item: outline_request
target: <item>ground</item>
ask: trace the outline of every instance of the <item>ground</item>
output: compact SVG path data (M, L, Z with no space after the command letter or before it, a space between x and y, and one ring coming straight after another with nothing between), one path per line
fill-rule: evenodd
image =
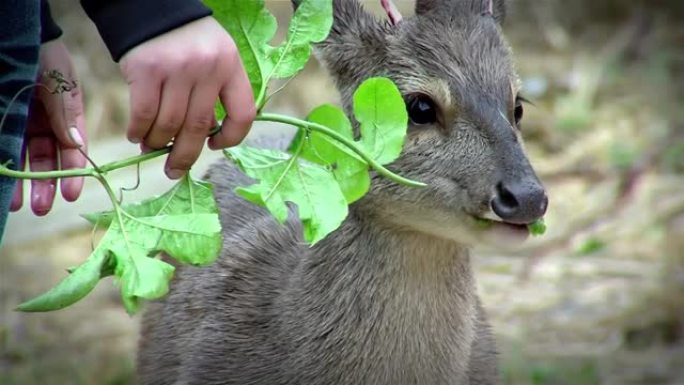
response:
M520 0L513 5L506 28L516 55L525 94L535 104L526 106L524 132L532 161L548 189L551 203L547 217L548 233L516 249L498 250L476 249L474 260L479 289L497 335L506 385L684 385L684 147L684 45L684 28L674 23L683 14L674 2L578 1L564 7L561 1L536 2ZM18 303L44 290L64 276L64 270L80 262L91 249L91 233L84 226L0 248L0 385L99 385L130 384L139 318L127 316L119 302L118 291L109 279L102 282L91 296L71 308L50 314L23 314L11 311ZM83 16L63 5L57 9L75 53L88 100L88 118L95 141L110 138L125 121L126 91L89 28L77 20ZM334 101L328 77L314 62L274 103L274 109L300 115L321 101ZM284 4L270 3L282 10Z

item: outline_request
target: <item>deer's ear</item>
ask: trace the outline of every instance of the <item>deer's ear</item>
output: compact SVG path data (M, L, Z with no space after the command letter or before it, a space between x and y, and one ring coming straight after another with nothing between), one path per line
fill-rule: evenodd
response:
M346 44L353 40L360 42L364 39L368 38L375 39L380 37L378 35L381 31L381 24L375 17L367 12L358 0L333 0L333 25L329 36L326 42L333 44L338 41L344 41Z
M449 15L455 13L463 14L463 12L468 12L474 15L492 15L499 23L503 23L506 13L505 0L416 0L415 14L420 15L431 13L438 15Z

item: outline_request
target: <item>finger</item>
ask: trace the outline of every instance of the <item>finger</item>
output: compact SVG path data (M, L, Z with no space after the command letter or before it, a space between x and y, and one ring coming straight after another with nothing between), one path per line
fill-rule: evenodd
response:
M28 160L31 171L51 171L57 169L56 144L54 138L43 136L41 137L35 137L30 139L28 145ZM56 179L50 179L46 180L31 180L31 206L32 210L36 215L41 216L45 215L50 211L55 197L56 183Z
M218 87L212 83L203 83L195 87L191 93L186 117L181 130L175 139L173 149L167 160L166 167L166 173L169 178L173 179L177 179L181 177L188 171L198 158L201 152L210 130L216 123L214 112L214 104L219 92Z
M131 116L127 134L128 140L134 143L141 143L148 133L157 116L160 104L160 99L162 84L162 80L157 76L150 73L149 76L139 80L134 80L129 83L130 87L130 106Z
M65 170L82 168L86 166L86 159L79 149L75 149L61 147L59 150L60 162L61 169ZM73 202L79 197L83 187L84 178L80 177L74 178L64 178L60 180L60 188L62 196L66 201ZM80 150L87 152L87 139L85 135L81 136L80 132L76 130L76 135L78 135L82 144ZM77 121L77 127L82 127L82 121Z
M158 114L150 130L144 140L145 145L154 149L159 149L165 147L176 135L180 130L185 119L190 93L193 86L188 79L171 78L166 81L162 87L161 101Z
M22 179L16 179L15 189L13 195L10 205L10 212L18 211L22 207L23 203L23 184L24 184ZM17 170L22 171L25 169L26 149L26 143L24 142L21 152L20 161Z
M37 98L42 104L45 110L49 125L61 146L67 148L74 148L82 145L81 139L85 130L84 110L81 90L79 86L75 85L74 87L64 91L56 93L51 93L41 87L37 93Z
M238 61L237 65L232 65L232 75L229 80L221 89L220 94L221 101L225 108L227 115L222 124L222 128L220 132L209 140L209 147L212 149L219 149L235 145L241 142L248 133L256 114L256 110L251 85L242 66Z

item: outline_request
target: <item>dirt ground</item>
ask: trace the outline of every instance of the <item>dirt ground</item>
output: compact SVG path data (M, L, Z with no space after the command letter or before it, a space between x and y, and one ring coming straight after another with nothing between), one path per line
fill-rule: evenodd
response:
M526 106L524 132L532 161L549 190L551 204L547 218L548 233L514 250L476 249L474 259L479 288L498 339L506 385L684 385L684 44L684 29L678 21L684 13L674 2L584 1L575 2L518 0L513 5L506 29L515 51L525 94L535 105ZM78 263L90 252L90 228L84 227L0 249L0 385L131 385L139 317L129 317L120 304L116 287L108 278L88 298L67 309L51 314L23 314L11 311L18 303L43 291L63 277L65 269ZM64 26L88 95L88 118L95 141L110 137L126 122L127 93L90 26L78 20L84 16L63 3L56 10ZM318 64L312 63L274 102L272 108L300 115L322 101L335 101L330 81ZM288 15L282 2L271 2L281 17ZM411 4L399 2L404 10Z

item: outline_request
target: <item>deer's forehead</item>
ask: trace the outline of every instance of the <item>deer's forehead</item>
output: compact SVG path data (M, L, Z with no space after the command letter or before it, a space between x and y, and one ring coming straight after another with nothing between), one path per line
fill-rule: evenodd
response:
M508 94L511 86L517 87L517 77L512 63L510 50L500 31L496 26L483 23L476 23L471 25L446 25L440 29L438 24L429 27L412 28L402 35L403 39L399 39L390 50L390 54L396 53L396 62L407 72L414 72L416 76L442 79L447 81L452 89L457 90L472 86L476 86L484 89L505 87Z
M472 62L472 64L462 63L451 64L438 61L429 60L424 63L418 63L406 66L392 76L404 94L413 93L423 93L429 95L444 108L451 109L460 109L479 98L484 97L497 104L507 105L517 93L519 86L518 77L512 69L502 66L491 65L485 61Z

